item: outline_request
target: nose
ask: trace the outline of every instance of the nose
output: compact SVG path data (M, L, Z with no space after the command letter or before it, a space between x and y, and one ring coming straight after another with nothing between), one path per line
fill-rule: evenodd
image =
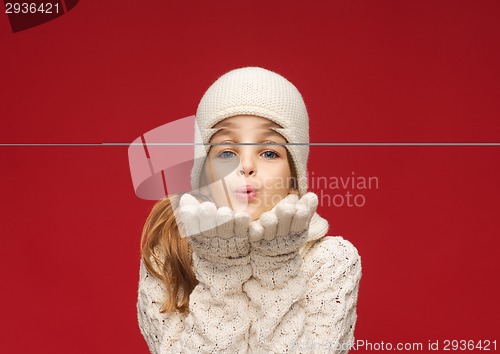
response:
M243 176L254 176L256 172L255 163L252 157L247 154L241 154L240 157L240 164L239 168L238 173Z

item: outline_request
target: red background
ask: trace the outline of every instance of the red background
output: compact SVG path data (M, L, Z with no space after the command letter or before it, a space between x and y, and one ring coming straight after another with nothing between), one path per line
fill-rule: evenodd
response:
M218 76L231 69L252 64L280 72L300 89L310 112L312 142L500 142L500 2L496 1L247 1L202 1L195 3L175 1L81 1L72 11L48 23L13 34L3 10L0 16L0 143L73 143L130 142L143 133L165 123L193 114L203 93ZM359 296L356 338L377 342L425 342L438 339L499 339L498 272L500 147L379 147L312 147L309 168L317 176L377 176L380 188L364 191L365 207L320 206L319 213L330 221L330 235L342 235L355 244L362 258L363 272ZM133 192L128 163L127 146L60 147L1 147L1 253L2 353L148 353L147 347L139 331L135 309L138 277L140 232L153 202L138 199ZM344 193L330 189L327 194Z

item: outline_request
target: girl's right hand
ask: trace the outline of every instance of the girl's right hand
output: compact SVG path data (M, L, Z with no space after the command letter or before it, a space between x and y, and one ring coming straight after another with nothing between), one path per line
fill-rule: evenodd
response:
M189 194L185 194L180 198L179 211L180 223L184 226L183 235L187 237L195 254L210 261L236 263L242 260L246 262L250 251L250 246L248 236L249 226L251 219L250 215L245 212L239 212L235 214L230 208L226 207L217 208L213 202L204 202L200 203L196 198Z

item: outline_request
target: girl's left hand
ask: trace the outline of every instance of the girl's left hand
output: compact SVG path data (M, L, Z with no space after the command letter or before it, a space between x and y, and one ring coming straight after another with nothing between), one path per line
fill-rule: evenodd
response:
M299 199L297 195L293 193L289 194L283 199L271 210L262 214L259 219L251 223L249 229L249 236L252 247L263 255L272 256L282 255L297 252L304 243L307 238L309 223L317 208L318 204L318 198L316 194L309 192Z

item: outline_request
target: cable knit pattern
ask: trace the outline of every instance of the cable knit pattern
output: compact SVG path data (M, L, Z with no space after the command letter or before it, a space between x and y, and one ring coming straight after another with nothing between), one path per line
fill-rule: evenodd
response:
M140 265L139 278L138 299L136 304L139 327L141 332L147 343L151 353L159 353L161 340L166 333L180 333L184 328L183 318L176 314L164 314L160 313L160 309L165 299L166 291L164 284L150 274L144 264L144 262L141 258Z
M305 348L302 352L311 353L347 353L350 345L354 340L354 331L357 317L356 309L361 271L361 260L357 250L351 243L339 236L325 238L315 244L305 256L302 271L303 276L308 279L306 291L303 298L303 302L306 310L306 315L304 335L300 339L299 343Z
M244 285L245 289L251 300L252 327L251 325L250 353L347 353L350 345L354 340L354 331L356 320L356 306L361 270L361 262L357 249L348 241L337 235L337 237L326 237L316 242L305 255L300 272L295 272L292 266L270 268L270 272L283 279L289 279L279 288L269 289L266 283L252 278Z
M188 316L177 313L160 314L159 309L164 300L165 292L161 281L149 275L141 259L137 309L140 329L152 353L199 353L208 352L231 353L346 353L354 338L354 330L356 322L356 305L361 274L361 260L355 247L348 241L339 236L333 237L323 237L327 229L327 222L315 213L311 221L307 242L300 251L300 256L287 260L286 255L263 264L260 268L262 274L252 276L249 266L220 265L193 256L195 272L200 281L190 297L190 312Z
M193 253L193 260L195 272L200 283L192 292L190 302L190 313L185 320L186 331L182 332L182 340L174 343L165 343L161 348L160 353L247 353L247 335L249 327L248 300L241 288L243 283L251 276L251 269L249 265L239 266L219 264L204 260Z
M164 301L166 293L163 283L149 273L142 259L140 263L140 274L137 307L138 319L140 330L146 341L151 353L159 354L164 353L247 353L249 324L248 299L242 290L242 285L251 275L251 269L249 265L241 266L218 264L202 259L193 253L193 264L197 278L200 282L190 295L190 313L186 315L178 313L160 313L160 308Z

